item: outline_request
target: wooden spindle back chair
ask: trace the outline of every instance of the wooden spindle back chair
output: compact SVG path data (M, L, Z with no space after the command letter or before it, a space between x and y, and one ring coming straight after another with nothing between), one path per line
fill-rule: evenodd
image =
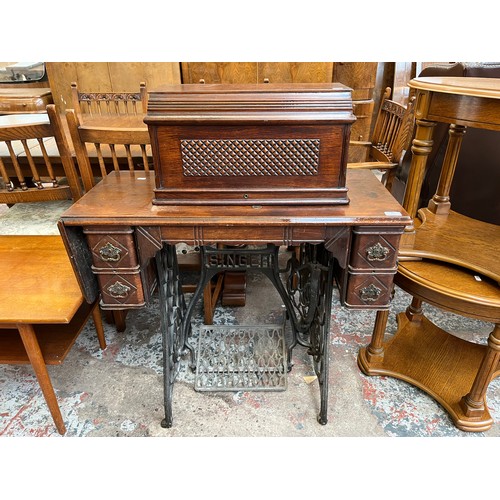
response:
M363 145L368 147L367 161L347 164L348 168L359 168L385 171L385 184L388 190L391 190L394 176L412 139L414 119L414 96L410 99L407 106L389 99L391 92L391 88L387 86L380 105L370 142L358 141L350 141L350 145Z
M84 115L96 116L105 115L114 115L141 114L146 112L147 106L147 90L145 81L140 83L138 92L83 92L78 89L77 83L71 82L72 104L74 110L80 118Z
M28 202L79 199L82 193L81 185L62 125L60 117L56 110L55 105L47 105L47 117L39 115L33 115L33 121L16 123L0 124L0 173L2 181L0 188L0 203L9 204ZM54 148L56 148L60 160L55 161ZM48 153L50 140L51 154ZM60 182L66 178L67 184Z
M101 119L98 124L92 120L81 122L74 109L68 109L66 113L67 122L83 184L85 192L89 190L102 178L112 171L127 170L131 171L138 170L153 171L153 164L150 145L150 137L147 128L139 118L123 117L107 117L103 123Z

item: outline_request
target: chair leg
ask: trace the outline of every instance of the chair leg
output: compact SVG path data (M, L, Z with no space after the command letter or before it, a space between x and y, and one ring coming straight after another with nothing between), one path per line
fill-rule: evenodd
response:
M222 291L222 287L224 282L224 273L219 273L216 277L216 282L214 286L211 280L208 282L203 291L204 307L204 323L207 325L213 325L213 316L215 307L219 297Z
M204 309L204 323L207 325L213 325L213 317L212 294L212 286L210 281L205 287L203 291Z
M92 313L94 324L96 330L99 343L101 349L103 350L106 348L106 344L101 314L100 309L98 302L97 301L93 308Z
M18 324L17 327L31 364L33 368L57 429L60 434L65 434L66 430L57 400L43 357L33 326L28 324Z

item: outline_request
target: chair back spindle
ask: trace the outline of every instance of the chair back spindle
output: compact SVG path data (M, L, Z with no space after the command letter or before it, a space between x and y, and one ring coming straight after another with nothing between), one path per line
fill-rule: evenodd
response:
M102 178L112 171L126 170L131 171L140 170L149 171L153 169L153 163L148 129L142 120L142 114L135 117L118 117L108 116L95 119L80 120L75 110L69 108L66 112L67 122L73 144L78 165L85 191L89 190Z
M394 177L404 155L412 140L414 119L414 96L410 99L407 106L389 99L391 92L391 87L386 87L378 113L370 142L356 141L350 141L350 145L361 145L369 148L367 161L347 164L347 168L369 169L387 171L384 177L387 189L391 190Z
M80 91L76 82L71 82L72 105L80 120L83 115L93 116L112 115L137 115L145 113L147 108L147 90L145 82L141 82L139 87L139 92L84 92Z
M0 173L2 181L0 188L0 203L12 204L24 202L50 201L71 199L76 200L81 196L81 186L65 135L63 131L60 117L56 110L55 105L47 105L47 115L33 115L33 120L16 123L7 121L3 124L0 119ZM48 155L47 148L50 140L51 148L55 148L55 157L60 158L60 163L54 164L54 155ZM65 182L60 181L65 178Z

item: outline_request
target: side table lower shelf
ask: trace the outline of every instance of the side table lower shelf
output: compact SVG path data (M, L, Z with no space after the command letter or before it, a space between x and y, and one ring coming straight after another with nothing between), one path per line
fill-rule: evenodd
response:
M33 326L37 339L45 364L50 365L58 365L63 362L92 312L95 304L90 305L84 301L80 308L73 318L71 322L67 324L51 324L47 325L39 324L34 324ZM0 324L0 364L30 364L30 360L15 324L10 325Z
M409 321L405 313L400 313L397 318L398 322L398 330L394 337L383 344L380 352L373 356L369 354L367 347L361 349L358 356L358 365L363 373L369 376L382 375L394 377L405 381L423 390L443 406L459 429L466 431L480 432L489 430L493 423L485 398L483 415L470 417L465 414L460 405L461 398L469 393L486 351L486 346L475 344L459 338L441 329L423 316L420 320ZM500 374L498 365L493 378Z

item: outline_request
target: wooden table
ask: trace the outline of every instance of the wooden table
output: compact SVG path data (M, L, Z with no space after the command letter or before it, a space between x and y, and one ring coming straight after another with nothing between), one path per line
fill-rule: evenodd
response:
M65 427L46 365L61 364L71 348L91 313L93 313L101 347L105 347L104 334L98 313L98 302L90 304L85 302L72 268L62 240L59 236L15 236L5 235L0 238L0 260L4 269L10 271L0 273L0 364L18 364L31 363L57 428L61 434L65 434Z
M0 88L0 115L22 114L31 113L44 113L48 104L53 104L52 92L50 88L23 88L15 87L13 88Z
M395 281L403 286L411 266L423 283L434 278L442 285L433 298L429 286L425 302L439 301L438 306L457 313L496 324L488 340L488 346L477 345L449 334L431 323L423 315L421 321L401 321L394 339L382 343L384 332L376 328L369 347L360 350L358 362L363 372L369 375L389 375L409 382L424 390L441 404L449 412L457 427L469 431L482 431L491 428L492 422L485 400L485 392L490 379L500 373L500 263L499 259L500 227L466 217L451 210L450 189L466 126L500 131L500 78L415 78L409 84L416 92L416 130L412 148L413 156L403 205L414 219L414 224L408 226L401 241L399 257L403 272L397 274ZM428 156L432 148L432 136L436 121L450 124L448 149L445 154L439 183L436 191L427 208L417 209ZM453 264L456 268L448 267L449 287L444 286L439 263ZM474 274L482 277L481 294L474 284ZM426 269L413 260L427 259ZM500 187L500 175L490 180ZM463 403L470 398L474 403ZM446 300L436 298L446 296Z
M318 420L324 424L327 420L327 396L329 323L334 274L340 289L342 303L347 307L363 309L388 309L390 300L399 240L404 228L411 220L401 207L370 171L347 171L350 204L334 206L278 206L252 205L227 207L223 205L199 206L153 206L154 174L119 172L111 173L62 215L60 228L87 300L92 301L100 294L103 309L123 309L140 308L150 302L156 274L151 271L151 263L157 262L164 342L165 418L161 425L172 426L172 392L176 368L183 355L192 351L189 343L190 317L193 305L201 293L205 280L213 273L226 269L225 264L241 270L258 268L268 276L277 288L287 309L294 337L289 347L289 363L292 349L296 343L309 347L320 384L321 404ZM202 252L202 276L192 301L186 306L178 280L175 247L178 243L201 246ZM287 288L280 282L276 259L276 248L303 245L304 263L292 262ZM258 257L244 249L241 253L215 250L222 258L214 258L214 246L220 244L236 245L249 244L260 246Z

